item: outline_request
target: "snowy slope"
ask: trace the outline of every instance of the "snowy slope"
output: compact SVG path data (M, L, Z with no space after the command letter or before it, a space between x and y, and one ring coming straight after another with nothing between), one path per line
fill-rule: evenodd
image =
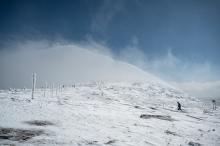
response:
M41 129L44 133L22 140L12 139L16 132L12 133L0 132L0 144L31 145L70 145L77 146L92 145L96 146L109 145L120 146L167 145L175 146L180 145L195 145L216 146L220 145L220 110L212 111L210 103L204 104L198 100L188 96L174 89L159 83L150 82L93 82L78 84L74 87L67 87L60 89L37 89L34 100L31 100L31 91L27 89L26 90L8 91L4 90L0 91L0 129L7 128L33 130ZM51 122L53 125L33 125L26 123L34 120L41 120ZM183 106L183 111L179 113L176 109L176 101L179 101Z

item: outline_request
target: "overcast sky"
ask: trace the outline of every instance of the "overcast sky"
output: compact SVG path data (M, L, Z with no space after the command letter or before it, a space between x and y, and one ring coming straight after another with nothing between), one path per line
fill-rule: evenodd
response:
M220 0L111 0L20 0L0 0L0 49L2 58L8 57L13 52L23 48L27 49L27 44L33 48L38 49L43 49L38 45L43 43L43 47L48 48L48 44L60 43L84 46L85 43L89 44L94 42L109 52L110 57L130 63L169 82L179 83L182 88L187 89L192 86L202 87L197 91L199 92L205 88L209 91L208 95L218 91L220 86L220 63ZM0 66L4 69L8 65L6 59L1 59ZM66 52L67 47L59 47L62 51ZM1 82L1 87L5 87L7 83ZM92 49L94 52L94 47L84 47L87 49ZM1 77L5 78L6 70ZM210 88L216 90L211 92ZM216 92L214 96L218 96Z

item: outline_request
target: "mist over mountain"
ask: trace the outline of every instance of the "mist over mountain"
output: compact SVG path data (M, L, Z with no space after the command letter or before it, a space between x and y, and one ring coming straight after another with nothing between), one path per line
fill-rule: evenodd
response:
M94 43L90 43L86 45L74 44L50 44L47 42L27 42L17 47L16 51L2 52L0 61L1 63L1 78L0 76L2 82L0 86L2 88L14 88L31 87L31 83L32 74L35 73L37 74L37 86L39 87L44 86L45 82L52 84L73 84L76 82L99 81L160 81L160 79L156 77L151 74L144 71L133 65L112 58L110 52L103 46Z

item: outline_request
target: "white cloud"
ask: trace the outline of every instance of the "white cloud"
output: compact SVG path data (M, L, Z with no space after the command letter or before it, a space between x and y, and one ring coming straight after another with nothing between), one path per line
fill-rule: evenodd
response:
M218 80L216 81L197 82L194 81L190 82L182 82L184 83L176 82L172 82L171 84L188 93L191 95L204 98L219 98L220 92L220 80Z
M121 51L120 55L120 59L135 65L161 78L167 82L190 94L194 96L201 97L220 97L220 83L219 85L220 77L218 71L215 66L207 61L201 62L195 62L187 60L183 60L179 58L173 53L171 48L168 48L166 54L158 56L154 56L153 58L149 58L138 46L138 38L135 37L136 43L129 44L126 48Z
M142 68L145 64L146 66L146 62L144 61L146 57L145 53L140 49L139 48L139 41L137 37L135 36L133 36L131 40L131 44L130 44L124 48L120 49L119 55L118 56L119 60L124 60L122 61L128 62Z
M58 84L59 83L71 84L75 82L85 82L95 80L127 81L130 80L145 80L150 78L158 80L153 76L143 71L132 65L119 61L114 60L111 58L111 54L108 48L98 43L94 42L89 42L81 44L70 44L52 43L45 41L28 41L24 43L18 43L16 48L12 49L5 50L0 52L0 69L1 67L0 78L1 82L0 84L1 88L16 87L30 87L31 83L31 76L33 72L37 73L38 78L37 82L39 87L40 85L44 85L45 82Z

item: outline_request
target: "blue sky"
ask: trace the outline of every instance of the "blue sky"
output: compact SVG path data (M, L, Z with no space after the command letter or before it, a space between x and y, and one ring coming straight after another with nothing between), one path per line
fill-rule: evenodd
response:
M4 50L8 49L12 50L18 47L7 47L19 42L29 40L33 41L46 40L53 42L58 42L60 41L81 43L87 41L93 41L101 44L108 48L115 58L129 62L143 69L151 72L168 81L189 82L195 81L204 82L216 81L220 80L220 26L220 0L123 0L55 0L0 0L0 49Z
M204 61L208 60L217 65L220 60L219 48L220 44L220 2L217 0L165 0L118 0L114 1L106 0L73 0L65 0L63 1L57 0L2 0L0 2L0 36L1 44L14 39L39 39L44 38L52 40L56 39L60 37L70 41L81 41L91 37L95 40L99 41L103 41L117 54L121 48L125 48L135 37L138 41L138 46L142 51L150 56L165 54L169 48L172 48L172 52L179 57L187 60L198 61Z

